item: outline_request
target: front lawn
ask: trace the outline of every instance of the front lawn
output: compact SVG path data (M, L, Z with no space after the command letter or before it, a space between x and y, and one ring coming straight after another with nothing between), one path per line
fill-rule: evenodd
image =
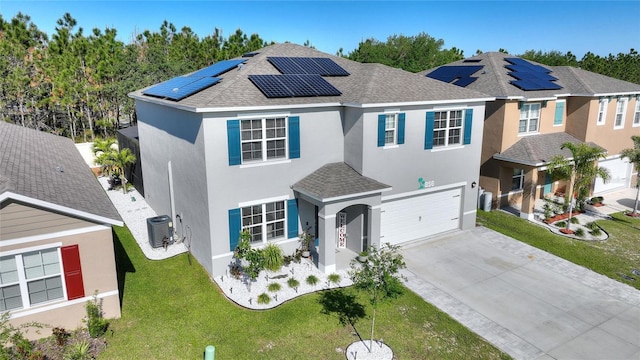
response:
M620 213L613 214L613 220L598 220L597 223L610 235L606 241L585 241L572 239L551 233L548 229L536 225L505 212L496 210L490 212L478 211L477 218L477 223L506 235L580 265L616 280L640 289L640 276L634 275L631 270L640 270L640 219L626 216ZM636 280L625 279L622 275L630 276Z
M350 325L342 326L334 313L323 310L335 308L342 309L348 304L340 304L349 299L350 289L341 293L314 293L291 301L275 309L262 311L245 310L227 301L199 264L185 254L163 261L146 260L128 230L116 227L115 231L119 273L123 289L122 318L111 321L107 350L100 355L100 359L202 359L205 347L213 344L216 348L215 359L345 359L344 349L358 338ZM394 351L395 356L400 359L423 359L427 358L448 359L474 358L479 359L504 359L506 355L408 290L402 297L379 308L376 323L376 338L382 338ZM357 330L365 339L369 331L371 310L365 297L356 293L357 301L364 306L366 316L355 323Z

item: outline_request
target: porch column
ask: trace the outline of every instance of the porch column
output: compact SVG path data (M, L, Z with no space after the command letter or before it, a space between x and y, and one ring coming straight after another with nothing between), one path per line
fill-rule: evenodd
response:
M528 171L525 174L524 182L523 187L521 211L520 212L520 217L525 219L532 220L534 219L534 208L536 199L538 179L538 172L537 168L533 168Z
M318 269L326 274L332 273L336 271L335 259L336 229L336 214L324 214L324 207L319 211L318 218L318 229L320 242L319 246Z
M368 245L379 249L381 241L380 237L381 227L381 205L377 205L373 206L368 206Z

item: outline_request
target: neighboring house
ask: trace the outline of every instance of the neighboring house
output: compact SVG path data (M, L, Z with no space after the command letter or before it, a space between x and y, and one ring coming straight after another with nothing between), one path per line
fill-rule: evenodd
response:
M10 312L10 323L15 326L33 321L53 327L72 329L83 326L82 319L86 316L85 303L96 295L102 301L105 317L120 317L120 304L111 225L123 225L117 212L71 140L0 121L0 312ZM26 335L33 338L50 334L52 329L48 328L38 333L31 331Z
M241 229L249 229L256 247L275 241L290 255L298 246L298 235L304 230L316 236L318 267L326 273L336 270L336 252L355 252L386 242L398 244L457 229L468 229L475 226L480 151L485 101L494 99L483 94L378 64L362 64L294 44L276 44L233 60L223 61L188 76L181 77L129 94L136 102L139 137L146 200L158 214L168 214L174 219L177 239L185 241L193 254L211 275L220 275L227 271Z
M489 52L423 72L428 77L495 96L496 100L487 104L481 161L480 186L488 192L492 193L494 206L501 207L515 205L521 208L521 217L532 218L535 200L566 187L565 183L553 182L547 173L547 163L554 155L571 156L569 151L559 149L564 142L596 144L607 150L607 159L599 162L599 166L608 168L612 179L606 184L599 179L595 182L593 191L597 194L628 187L632 184L632 165L619 157L621 149L633 147L631 135L640 135L640 85L619 80L568 66L543 66L505 53Z
M125 169L125 177L129 184L133 185L136 190L144 197L144 188L141 163L140 148L138 138L138 130L137 126L129 126L129 127L118 130L116 135L119 149L121 150L125 148L130 149L132 154L136 157L136 162Z

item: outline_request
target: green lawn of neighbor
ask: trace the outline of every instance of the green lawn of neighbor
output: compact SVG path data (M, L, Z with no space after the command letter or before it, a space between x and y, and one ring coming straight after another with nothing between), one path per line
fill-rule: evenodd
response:
M322 302L342 310L348 301L353 290L349 289L339 292L321 292L300 297L272 310L256 311L240 308L227 300L197 262L185 254L163 261L150 261L144 257L127 228L114 229L122 296L122 317L112 321L107 336L108 346L99 359L202 359L205 347L213 344L216 348L216 360L235 359L344 359L343 350L358 338L351 325L341 326L336 315L324 312ZM408 290L402 297L379 307L377 314L375 337L383 339L393 350L397 359L505 359L509 357ZM356 328L363 338L369 338L371 309L363 294L354 292L357 302L364 307L365 316L356 322Z
M478 211L477 223L519 240L530 245L553 254L621 282L640 289L640 277L631 273L634 268L640 270L640 218L633 218L620 213L613 214L611 220L598 220L597 224L609 234L609 239L602 241L585 241L573 239L552 233L546 228L533 224L528 221L502 211L494 211L488 212ZM635 281L625 279L619 274L623 274L635 278Z

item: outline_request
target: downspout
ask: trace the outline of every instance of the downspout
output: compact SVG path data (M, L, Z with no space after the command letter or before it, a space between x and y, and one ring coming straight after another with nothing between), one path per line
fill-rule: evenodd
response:
M173 181L172 168L172 164L170 160L168 163L168 172L169 190L170 200L171 214L171 218L174 224L176 224L176 216L175 205L174 188ZM176 229L175 225L174 228L174 234L176 230Z

